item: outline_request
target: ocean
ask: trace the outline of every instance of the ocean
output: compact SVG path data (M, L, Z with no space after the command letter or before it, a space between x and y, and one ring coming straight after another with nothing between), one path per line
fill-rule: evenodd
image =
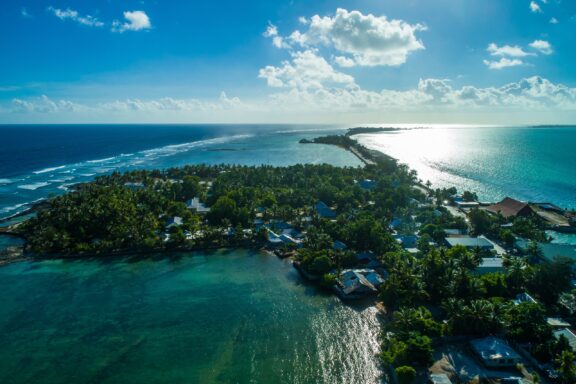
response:
M303 281L288 260L245 250L232 250L206 253L167 255L146 259L110 259L19 263L0 268L0 289L2 296L0 307L0 383L7 384L95 383L102 384L163 384L262 383L317 384L380 383L380 368L377 357L380 327L374 307L343 305L336 296L319 292L317 288Z
M142 168L166 168L195 163L218 164L224 163L250 165L268 164L282 166L304 163L329 163L339 166L360 166L360 161L352 155L334 147L324 146L308 146L297 143L302 138L313 138L319 135L344 133L343 127L323 126L287 126L209 125L205 126L185 125L102 125L91 125L71 126L0 126L0 218L11 216L26 209L33 203L51 196L64 193L74 183L90 181L99 175Z
M576 208L576 127L449 127L441 127L403 130L355 136L361 143L368 147L388 154L415 169L423 182L428 180L436 187L457 187L460 191L469 190L477 193L481 201L496 202L508 196L521 200L535 202L551 202L563 208Z
M28 262L0 267L0 291L4 293L0 309L0 382L10 384L68 382L121 383L241 383L264 382L291 383L378 383L381 379L377 356L380 327L373 307L349 306L305 283L287 261L245 250L233 250L208 253L171 254L143 259L112 259ZM359 160L349 153L333 146L297 144L300 139L329 134L344 134L346 127L332 126L0 126L0 217L10 216L28 207L32 202L65 192L69 186L110 172L142 168L165 168L193 163L222 163L287 165L299 163L328 163L340 166L361 166ZM423 180L430 180L434 186L475 190L483 200L496 201L507 195L531 201L549 201L565 207L576 208L576 127L504 128L436 127L357 136L361 143L388 154L416 169ZM11 244L15 240L0 236L0 247ZM557 242L571 242L571 237L561 237Z

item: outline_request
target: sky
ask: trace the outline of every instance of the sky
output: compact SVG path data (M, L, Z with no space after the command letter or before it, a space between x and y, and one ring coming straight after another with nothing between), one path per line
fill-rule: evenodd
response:
M235 0L153 0L13 0L3 3L0 15L0 123L347 123L563 124L576 124L576 2L572 0L257 0L242 2Z

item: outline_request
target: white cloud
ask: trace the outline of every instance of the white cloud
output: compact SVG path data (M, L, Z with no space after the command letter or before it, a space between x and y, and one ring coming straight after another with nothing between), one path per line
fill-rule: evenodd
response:
M549 55L553 53L553 51L551 45L548 41L540 40L535 40L535 41L529 44L532 48L540 52L545 55Z
M70 20L78 23L82 25L93 27L103 27L104 23L94 17L90 15L82 16L75 10L68 8L64 10L51 7L48 7L48 11L52 13L61 20Z
M557 18L553 17L552 17L549 22L551 23L549 24L558 24L559 22Z
M123 14L126 21L123 23L115 19L112 24L112 31L122 33L126 31L139 31L151 29L152 27L150 20L147 14L143 11L127 11L123 13Z
M278 88L285 87L293 88L301 90L320 89L337 85L350 86L355 86L353 77L337 71L323 58L317 55L316 51L310 50L291 53L292 59L289 61L284 61L280 67L268 66L260 70L258 77L266 80L269 86Z
M81 104L67 100L55 100L45 95L36 98L22 99L17 98L12 100L10 111L14 113L45 114L56 114L78 112L99 114L109 112L140 112L147 113L170 112L202 112L219 111L240 109L249 111L251 107L245 104L238 97L228 97L225 92L222 92L216 101L203 101L196 99L178 99L167 97L151 100L133 99L117 100L99 103L95 105L91 105Z
M43 94L42 96L25 100L16 98L12 100L12 111L19 113L46 113L69 112L77 112L86 110L85 106L66 100L54 100Z
M309 19L300 20L309 28L302 32L296 29L289 37L290 42L306 48L323 46L334 49L340 53L345 55L357 65L362 66L397 66L405 63L409 54L415 51L424 49L423 43L417 38L416 33L426 29L422 24L410 24L402 20L388 19L384 16L365 15L358 11L348 11L344 9L338 9L333 17L327 16L323 17L316 15Z
M564 116L562 121L573 119L576 114L576 89L535 76L501 86L480 88L470 85L455 88L449 79L421 79L414 88L401 91L386 89L378 91L366 90L357 86L337 85L329 87L303 88L298 86L279 88L265 99L255 100L246 103L235 97L229 97L223 91L219 98L211 100L165 98L153 99L127 99L91 104L81 104L67 100L57 100L44 96L38 98L14 99L9 106L0 104L0 114L4 121L37 122L53 121L85 122L104 121L147 122L188 121L246 122L262 116L262 122L303 121L310 118L320 118L319 122L351 122L363 117L363 121L400 116L413 122L416 116L424 116L426 122L431 122L429 116L439 116L439 122L454 116L483 116L498 124L498 118L515 116L526 123L526 116L557 119Z
M284 38L280 36L279 36L277 27L273 24L269 24L266 30L263 35L265 36L263 37L271 38L272 40L273 45L277 48L289 48L289 45L285 43Z
M541 13L542 11L542 10L539 4L534 1L531 1L530 4L530 10L534 13Z
M354 60L344 56L336 56L335 58L334 56L334 61L338 66L346 68L353 67L355 66L355 64Z
M495 43L491 43L486 50L493 56L497 56L504 57L502 56L517 57L524 57L530 55L530 54L524 51L521 47L517 46L503 45L505 46L499 46Z
M524 64L523 60L515 59L502 58L498 61L493 61L485 60L483 61L486 66L488 66L488 68L498 70L509 67L519 66Z
M561 84L554 84L547 80L536 76L500 87L479 88L472 86L464 86L458 89L452 87L449 80L435 79L421 79L416 89L404 91L383 90L379 92L363 90L358 87L345 89L341 88L306 90L295 89L271 95L272 106L286 110L320 110L344 112L357 111L415 111L430 110L436 112L444 110L506 109L535 110L561 110L576 111L576 88L569 88Z

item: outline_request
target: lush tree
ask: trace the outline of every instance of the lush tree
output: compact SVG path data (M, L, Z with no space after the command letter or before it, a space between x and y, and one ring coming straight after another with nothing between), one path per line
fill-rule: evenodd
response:
M395 373L398 379L398 383L401 384L412 384L414 381L416 377L416 371L413 367L409 366L402 366L395 368Z
M576 367L574 363L576 360L576 354L571 351L564 351L556 358L556 362L558 366L558 370L560 374L560 380L562 384L572 384L576 382Z
M491 229L492 223L493 221L489 215L486 211L475 208L470 211L468 215L472 229L473 234L478 235L484 234L488 233Z
M213 224L222 224L225 219L228 219L229 222L234 222L236 214L237 208L236 202L230 198L226 196L221 196L212 207L208 215L209 221Z
M556 257L551 262L547 262L540 264L535 268L531 278L528 283L529 289L533 292L545 303L551 305L556 303L561 293L567 291L571 288L571 283L573 271L574 261L566 257Z
M432 337L437 337L441 335L442 331L442 325L434 320L429 310L421 306L417 308L402 308L394 312L392 317L392 321L385 327L390 331L401 337L405 337L409 336L411 332L419 332L420 334Z
M551 331L546 321L545 310L540 304L528 303L524 302L517 305L508 305L503 314L504 326L506 332L509 337L519 342L544 342L552 337Z

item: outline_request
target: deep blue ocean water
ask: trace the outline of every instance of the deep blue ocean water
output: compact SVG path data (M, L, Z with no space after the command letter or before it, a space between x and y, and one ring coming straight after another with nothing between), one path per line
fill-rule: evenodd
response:
M298 144L300 138L312 138L320 135L345 133L346 126L242 125L69 125L65 126L0 126L0 218L10 216L26 208L31 203L55 194L64 193L71 184L88 181L97 176L117 170L121 171L140 168L165 168L194 163L232 163L250 165L266 164L282 166L300 163L328 163L340 166L360 166L360 162L351 154L331 146ZM576 208L576 127L434 127L356 136L361 143L395 157L419 172L421 180L430 180L434 186L445 187L456 186L459 190L474 190L484 201L497 201L507 196L529 201L549 201L565 208Z
M99 125L69 126L0 126L0 218L10 216L25 209L32 203L52 195L64 193L70 185L91 180L97 176L117 170L122 171L141 168L166 168L196 163L217 164L223 163L251 165L268 164L282 166L300 163L329 163L341 166L347 165L356 166L361 164L354 156L337 148L328 146L308 146L297 143L302 138L312 138L319 135L345 132L342 128L321 126L290 126L206 125L202 126L188 125Z

